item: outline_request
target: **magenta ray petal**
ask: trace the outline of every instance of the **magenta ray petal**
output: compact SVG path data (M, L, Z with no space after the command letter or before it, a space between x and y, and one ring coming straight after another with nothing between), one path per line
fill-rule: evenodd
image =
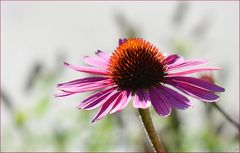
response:
M170 115L171 110L171 106L168 103L167 99L159 93L159 90L153 87L153 88L149 90L149 95L153 106L156 112L161 116L165 117L169 115Z
M102 105L105 101L105 99L106 99L114 94L115 88L109 88L111 89L107 89L92 95L80 103L77 107L77 108L87 110L91 110L96 108Z
M177 64L173 64L168 67L168 69L169 71L185 67L193 66L200 65L208 63L208 61L204 60L186 60L188 61L184 61Z
M158 88L162 95L163 96L165 96L168 100L169 104L173 107L179 109L186 109L192 107L193 107L193 105L191 101L189 101L189 99L177 92L165 86L161 85L160 85L156 88Z
M111 87L113 88L106 89L99 92L93 94L84 100L79 104L79 106L76 107L80 108L82 107L78 107L81 106L83 106L84 105L92 102L96 100L102 96L109 93L114 91L116 88L117 87Z
M93 82L89 82L76 84L66 85L60 85L59 84L58 89L63 91L66 92L71 92L76 93L85 92L98 89L110 86L112 86L112 81L111 79L107 79L105 80L97 81Z
M66 62L64 62L64 64L65 66L75 70L78 71L92 74L101 75L107 75L107 71L105 70L104 70L97 68L92 67L78 66L72 65Z
M78 93L87 92L103 88L113 85L110 83L104 83L106 84L100 83L92 83L94 84L89 84L79 87L66 87L62 88L64 87L59 88L59 90L66 92Z
M151 104L149 95L147 91L145 91L138 89L140 90L137 90L134 98L133 105L135 108L141 108L145 109L149 107Z
M164 63L168 64L166 65L173 64L175 61L176 63L176 60L180 57L176 54L171 54L173 55L166 56L168 57L164 59L163 62Z
M168 73L167 77L168 76L175 76L186 75L195 73L204 71L217 70L222 70L222 68L214 67L207 67L203 68L196 68L189 70L178 72L172 73Z
M84 58L85 63L89 65L101 68L106 68L108 64L108 61L104 60L101 58L97 56L98 57L94 57L86 56Z
M69 96L74 94L76 93L66 92L63 92L59 93L53 95L56 97L62 97Z
M169 66L176 65L180 64L185 61L183 57L179 57L177 58L172 62L170 63L172 64L168 64Z
M72 86L79 85L87 83L91 83L104 80L108 79L110 78L102 77L89 77L85 78L77 79L75 80L63 83L57 85L57 87L68 86Z
M214 94L214 93L203 89L187 83L182 82L178 82L171 80L172 81L168 80L167 79L166 83L171 85L183 92L193 97L203 101L209 102L213 102L218 100L219 98L220 97Z
M111 56L111 54L104 52L100 50L97 50L97 52L95 52L96 55L104 60L108 62Z
M115 108L117 112L119 109L119 107L118 107L123 99L124 99L124 91L121 91L120 95L117 97L116 101L112 107L111 112L110 110L110 115L112 111L115 111Z
M82 89L95 86L100 85L112 85L112 80L108 79L106 80L91 82L82 83L76 84L64 85L60 85L59 84L58 89L63 90L73 90Z
M109 113L115 103L118 99L119 95L121 95L121 92L117 92L113 94L107 98L105 100L101 108L92 121L93 122L102 118Z
M183 76L177 76L179 77L175 76L177 77L170 77L166 79L169 79L173 80L177 82L181 81L179 82L184 82L189 84L194 85L198 87L202 88L209 91L218 92L224 92L225 90L225 89L210 82L196 78Z
M117 101L112 108L111 112L110 113L110 114L120 111L127 106L131 99L131 92L129 91L124 91L123 90L121 99L118 103Z

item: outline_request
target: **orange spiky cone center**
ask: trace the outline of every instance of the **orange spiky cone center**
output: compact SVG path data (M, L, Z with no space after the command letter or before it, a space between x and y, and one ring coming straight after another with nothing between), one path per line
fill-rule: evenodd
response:
M119 45L114 52L111 57L109 61L108 72L113 81L120 89L127 90L135 91L139 89L147 89L161 82L165 76L166 68L165 64L162 62L165 58L163 54L159 52L157 48L150 43L140 38L136 38L132 39L128 39Z

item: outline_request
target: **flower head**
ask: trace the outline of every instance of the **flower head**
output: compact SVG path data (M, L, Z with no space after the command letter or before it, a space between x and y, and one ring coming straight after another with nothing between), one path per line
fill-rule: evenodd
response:
M133 106L136 108L140 108L145 109L152 105L156 111L161 116L168 116L170 113L172 108L181 109L186 109L192 107L192 102L184 95L187 95L206 102L214 102L220 98L214 92L223 92L224 89L212 83L196 78L187 75L204 71L215 70L219 70L222 68L212 67L193 67L208 63L204 60L185 60L177 55L172 55L166 56L161 52L151 43L141 38L136 38L132 39L119 39L119 45L111 55L107 53L98 50L95 57L84 57L84 60L90 67L72 65L65 62L64 64L68 67L80 72L94 74L95 76L83 78L60 84L58 84L58 89L63 91L55 96L60 97L67 96L79 93L102 89L84 100L77 106L79 109L90 110L100 107L99 111L94 118L93 122L102 118L107 115L121 110L127 106L133 96ZM177 89L172 89L173 87Z

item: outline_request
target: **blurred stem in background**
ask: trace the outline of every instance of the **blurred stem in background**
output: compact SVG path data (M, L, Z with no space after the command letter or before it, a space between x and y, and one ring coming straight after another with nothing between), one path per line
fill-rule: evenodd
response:
M4 89L1 89L1 100L6 107L11 116L14 123L18 129L22 129L22 130L26 128L25 124L26 122L26 116L25 112L22 111L18 109L14 106L14 103L10 97L9 94L8 95Z
M177 27L181 26L181 25L184 20L184 19L189 7L189 2L181 1L179 1L177 5L177 7L172 18L173 25Z
M181 148L181 142L180 144L182 137L181 139L181 135L180 122L179 117L176 110L174 108L171 113L171 116L169 116L170 118L169 117L170 121L170 125L169 128L166 129L170 131L168 132L170 132L174 135L174 139L171 139L172 143L173 146L174 144L175 148Z
M123 34L125 38L132 38L139 37L140 35L140 30L138 30L136 26L135 28L131 23L131 21L130 23L120 11L119 14L118 12L115 16L115 18L117 25L119 28L121 32L121 34Z
M68 134L66 133L69 131L67 131L61 127L55 127L54 132L53 130L54 134L54 135L56 146L57 147L59 151L65 151L66 149L66 143Z
M213 105L225 118L226 119L234 126L238 129L236 130L240 130L240 125L229 116L217 103L213 103Z

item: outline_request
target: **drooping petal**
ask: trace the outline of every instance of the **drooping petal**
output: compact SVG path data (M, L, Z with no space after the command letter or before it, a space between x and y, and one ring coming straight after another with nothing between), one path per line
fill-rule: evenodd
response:
M149 95L153 106L156 112L161 116L165 117L169 115L171 111L171 108L167 101L167 99L159 93L159 90L155 88L151 88L149 91Z
M175 91L165 86L161 85L157 87L163 96L164 96L168 99L168 103L173 107L179 109L185 109L193 107L193 105L191 101L186 97Z
M115 93L109 97L104 100L105 101L99 111L95 116L93 120L92 121L92 122L96 122L95 121L100 119L107 115L110 111L115 103L118 99L118 98L121 93L122 92L117 92Z
M217 70L222 70L222 68L214 67L206 67L204 68L195 68L190 70L180 71L182 72L168 73L167 77L168 76L178 76L191 74L204 71Z
M171 71L176 69L189 67L199 65L206 64L209 62L205 60L187 60L182 62L181 62L177 64L170 65L168 68L168 71Z
M133 105L135 108L141 108L145 109L149 107L151 105L150 98L148 92L149 91L137 90L134 98Z
M66 62L64 62L64 64L65 66L75 70L78 71L92 74L101 75L107 75L107 71L102 69L92 67L78 66L73 65Z
M116 88L114 87L112 88L110 88L99 92L92 95L86 99L81 102L81 103L76 107L80 109L89 110L94 109L100 106L104 103L104 99L108 97L109 96L111 96L115 90Z
M106 68L108 64L108 61L105 60L97 56L98 57L94 57L86 56L84 58L85 63L90 65L93 66L101 68Z
M219 98L220 97L214 94L214 93L203 89L187 83L183 82L178 82L170 80L166 80L166 83L169 84L183 92L189 95L202 101L211 102L217 101Z
M166 79L170 79L173 80L177 82L181 81L179 82L184 82L189 84L194 85L198 87L202 88L209 91L216 92L224 92L225 90L225 89L212 83L201 79L191 77L181 76L176 77L178 76L174 77L170 77Z
M97 52L95 52L96 55L106 61L110 61L109 60L111 56L111 54L104 52L100 50L97 50Z
M176 60L180 57L176 54L171 54L173 55L166 56L168 57L164 59L163 62L164 63L168 65L173 64L175 61L176 63Z
M127 106L131 99L131 92L129 91L123 91L122 94L122 96L119 102L116 102L112 108L112 109L110 113L110 114L120 111Z

